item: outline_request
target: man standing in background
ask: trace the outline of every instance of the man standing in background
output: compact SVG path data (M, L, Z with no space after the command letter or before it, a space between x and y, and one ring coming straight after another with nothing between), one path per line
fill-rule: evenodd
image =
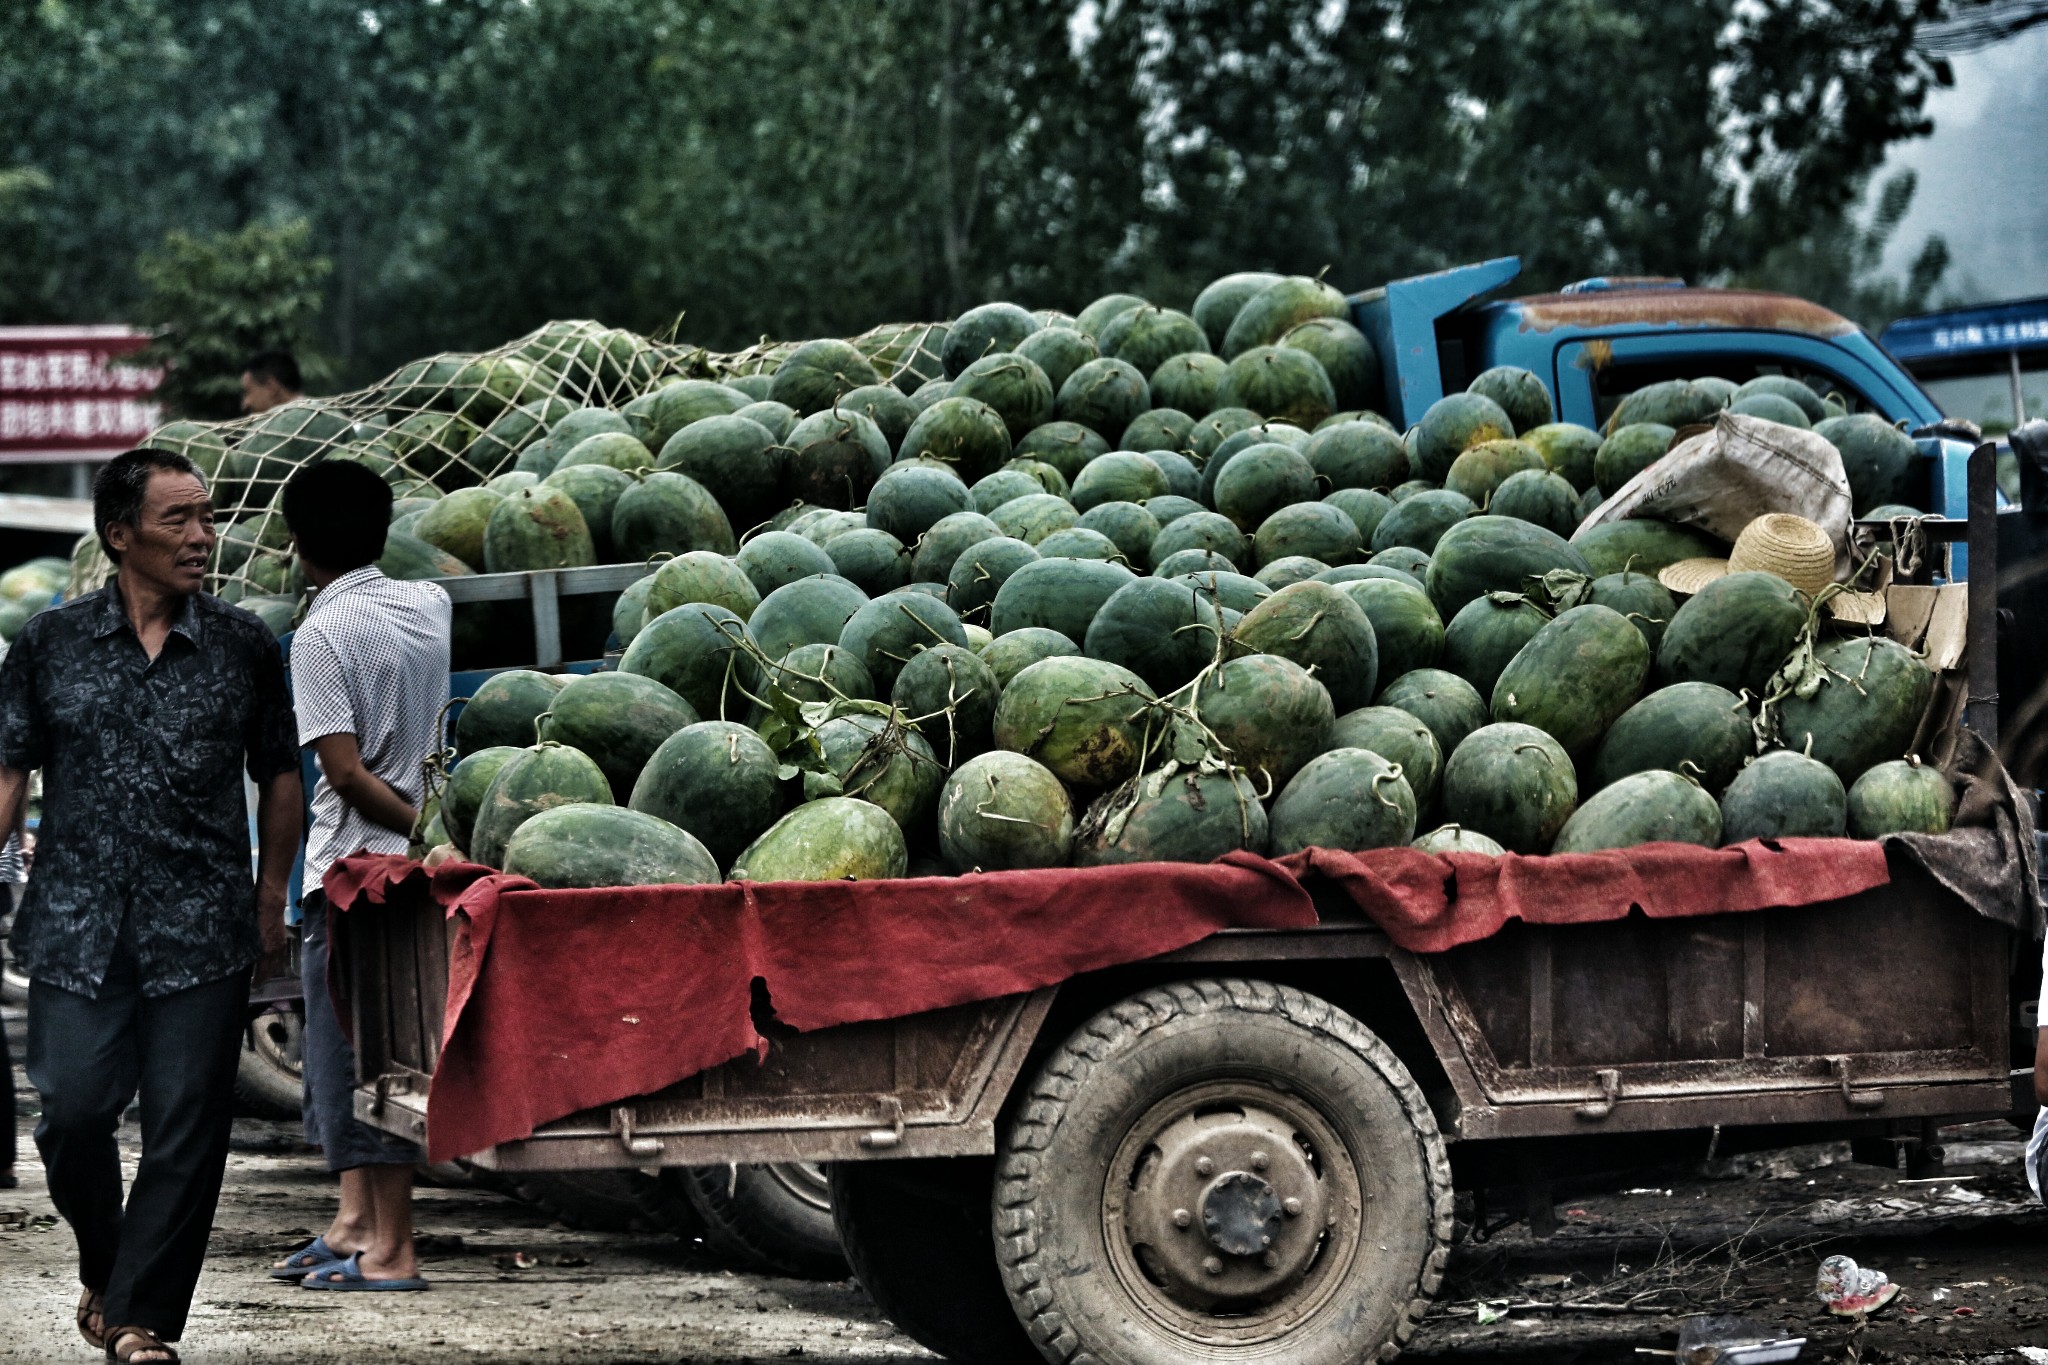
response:
M404 853L425 795L424 762L440 745L435 726L447 691L452 604L439 585L389 580L375 565L384 549L393 496L389 486L362 464L335 460L306 465L285 486L282 509L314 600L292 640L291 670L301 744L315 748L322 774L315 793L302 890L301 959L306 1014L302 1042L306 1131L341 1180L340 1209L327 1231L273 1267L274 1278L299 1280L308 1290L389 1291L421 1289L412 1240L411 1179L421 1151L354 1118L355 1061L327 990L328 912L321 881L335 860L360 851Z
M243 412L254 415L263 413L303 397L301 370L292 354L281 350L268 350L254 356L245 364L241 377Z
M283 909L303 816L297 745L278 642L258 618L201 591L215 539L209 490L185 456L147 448L116 456L95 478L93 524L116 573L107 587L33 616L0 662L0 830L16 827L33 769L45 774L37 862L12 935L17 962L30 980L26 1073L43 1100L36 1136L54 1205L75 1232L83 1292L75 1318L83 1336L118 1362L174 1361L201 1269L227 1159L236 1071L253 962L286 949ZM124 1206L117 1126L139 1089L142 1155ZM258 786L258 873L251 882L244 772Z

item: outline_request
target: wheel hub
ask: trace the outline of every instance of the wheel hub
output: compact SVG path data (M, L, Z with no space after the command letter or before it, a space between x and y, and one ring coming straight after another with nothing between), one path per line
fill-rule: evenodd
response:
M1141 1266L1167 1297L1189 1308L1207 1312L1223 1305L1261 1305L1285 1295L1303 1280L1333 1216L1314 1159L1297 1138L1295 1125L1282 1115L1250 1104L1220 1112L1185 1113L1161 1130L1136 1174L1124 1212L1124 1231Z

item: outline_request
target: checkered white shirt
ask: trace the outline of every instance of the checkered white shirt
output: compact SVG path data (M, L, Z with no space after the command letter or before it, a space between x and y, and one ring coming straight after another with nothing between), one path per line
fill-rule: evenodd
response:
M355 735L364 767L417 807L424 796L422 763L439 746L435 720L447 698L452 603L438 584L391 580L373 565L344 574L318 592L291 645L291 669L300 744L304 747L329 734ZM403 853L408 837L383 827L349 806L332 790L324 774L316 785L304 867L303 894L317 890L333 861L359 851Z

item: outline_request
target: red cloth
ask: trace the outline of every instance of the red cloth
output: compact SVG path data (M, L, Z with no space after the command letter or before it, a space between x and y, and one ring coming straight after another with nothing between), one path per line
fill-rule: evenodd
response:
M1329 877L1403 949L1432 953L1489 936L1510 919L1560 925L1621 918L1636 909L1657 918L1811 904L1853 894L1888 881L1881 845L1843 840L1789 840L1717 850L1665 843L1600 854L1539 857L1434 856L1404 848L1353 854L1317 849L1274 861L1244 853L1205 865L1162 864L905 880L553 891L470 864L443 865L427 887L456 920L442 1053L429 1097L428 1155L438 1161L527 1136L541 1123L659 1089L766 1044L751 1018L753 981L763 980L777 1019L804 1031L1011 995L1179 948L1226 927L1300 928L1316 922L1302 876ZM358 855L334 866L324 885L336 908L379 902L429 874L404 858Z

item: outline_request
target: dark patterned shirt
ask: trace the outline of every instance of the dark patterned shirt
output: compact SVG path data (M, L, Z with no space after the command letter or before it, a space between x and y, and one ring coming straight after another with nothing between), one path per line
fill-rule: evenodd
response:
M257 617L203 593L186 599L156 659L150 661L126 616L116 583L31 618L0 665L0 765L43 770L43 801L36 865L12 932L15 957L29 977L78 994L96 995L117 941L124 931L139 963L143 993L158 997L247 970L259 953L249 820L242 773L261 784L298 768L296 735L279 646Z

